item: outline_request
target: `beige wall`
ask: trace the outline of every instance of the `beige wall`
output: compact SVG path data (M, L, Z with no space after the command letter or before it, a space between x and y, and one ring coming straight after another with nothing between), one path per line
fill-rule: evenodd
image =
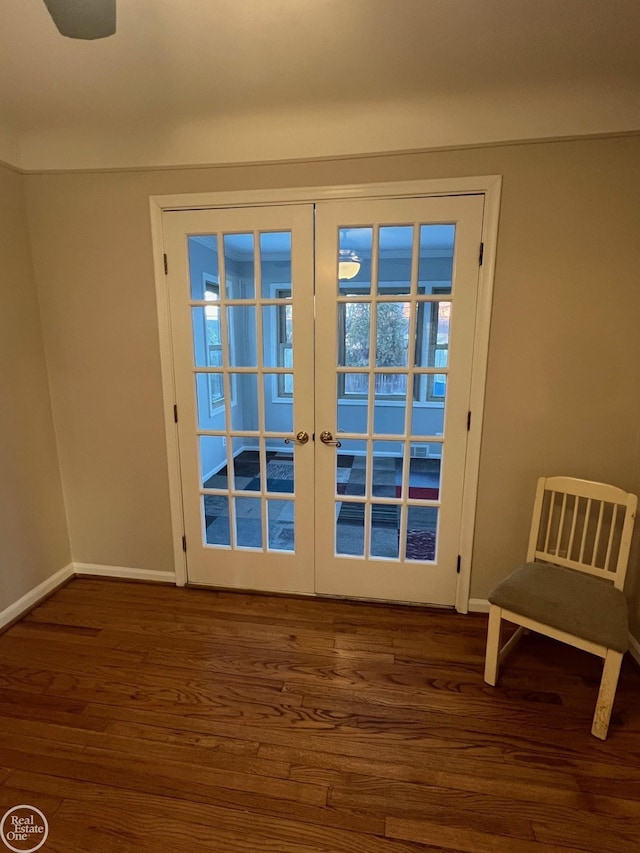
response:
M479 149L301 163L176 170L31 175L26 178L29 215L74 557L80 561L166 570L173 569L148 202L148 195L178 193L496 174L504 175L471 595L479 598L524 555L535 480L541 474L564 473L608 481L627 489L640 486L634 470L640 426L638 371L640 364L640 204L640 138L621 138L518 145ZM640 629L640 606L636 604L636 628Z
M39 316L27 230L23 177L0 165L0 612L70 562L70 556Z
M636 639L640 644L640 509L637 516L635 533L632 543L629 576L626 587L626 591L631 603L630 612L630 619L631 631ZM640 435L639 433L636 451L634 484L632 488L635 494L640 496Z

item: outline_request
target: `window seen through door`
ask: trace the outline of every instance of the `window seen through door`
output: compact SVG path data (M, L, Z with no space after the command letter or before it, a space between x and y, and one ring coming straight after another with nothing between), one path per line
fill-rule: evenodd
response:
M222 367L222 341L220 321L220 308L218 304L206 305L204 312L205 322L205 332L207 352L207 360L208 366ZM208 374L208 390L210 414L220 407L224 399L223 374ZM217 282L205 279L205 301L215 303L220 301L220 288Z

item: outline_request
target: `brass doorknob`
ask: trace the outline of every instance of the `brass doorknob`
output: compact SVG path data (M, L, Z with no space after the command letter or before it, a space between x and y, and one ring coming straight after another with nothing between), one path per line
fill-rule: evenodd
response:
M323 444L327 445L331 445L337 447L341 447L341 442L334 439L332 433L328 431L323 431L320 435L320 439Z
M303 445L309 441L309 434L305 431L299 431L293 439L287 438L284 439L285 443L288 444L292 442Z

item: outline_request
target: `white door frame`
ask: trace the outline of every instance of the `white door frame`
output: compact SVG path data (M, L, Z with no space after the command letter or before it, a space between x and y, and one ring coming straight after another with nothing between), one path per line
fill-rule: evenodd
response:
M482 429L500 201L502 178L498 175L366 184L150 196L150 215L157 308L171 512L176 584L183 587L187 582L186 559L182 546L183 536L182 498L178 438L174 419L175 389L171 330L165 272L162 215L165 210L195 209L292 204L334 199L365 199L480 194L485 197L482 239L484 246L483 263L479 270L479 288L470 398L470 408L473 414L468 439L460 537L461 565L456 594L456 609L465 614L468 610Z

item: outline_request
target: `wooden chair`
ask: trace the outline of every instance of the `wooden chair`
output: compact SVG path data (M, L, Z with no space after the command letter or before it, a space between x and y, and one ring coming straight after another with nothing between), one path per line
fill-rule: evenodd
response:
M489 595L490 608L484 680L491 685L496 685L500 665L524 633L532 630L600 656L605 660L591 733L602 740L606 738L623 655L629 644L627 605L623 589L638 498L610 485L566 477L549 477L538 480L527 554L527 562L494 588ZM502 618L520 626L501 650L500 645L501 622Z

